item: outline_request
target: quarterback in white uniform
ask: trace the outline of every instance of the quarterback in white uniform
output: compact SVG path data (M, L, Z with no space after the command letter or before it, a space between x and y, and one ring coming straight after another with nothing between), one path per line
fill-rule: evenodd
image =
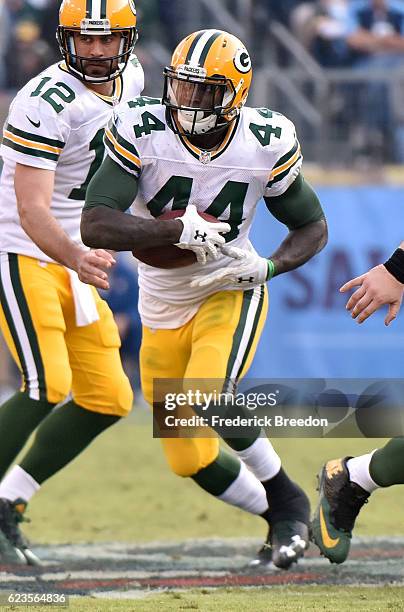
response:
M201 391L218 393L232 389L245 374L253 358L267 312L266 280L304 264L327 243L326 223L318 198L300 174L302 157L293 124L281 114L262 108L245 107L252 76L251 59L244 45L235 37L220 30L203 30L186 37L174 51L171 66L166 68L163 99L137 98L119 106L104 136L108 155L89 186L82 218L82 235L85 243L92 247L134 251L139 256L140 310L144 327L140 359L142 385L145 398L154 406L155 418L161 426L163 447L170 466L176 474L190 478L221 500L263 517L270 527L267 541L255 560L255 565L272 563L286 569L303 554L308 543L309 503L306 494L287 476L272 445L257 427L249 430L246 438L224 439L236 454L220 450L217 437L185 437L166 426L165 392ZM197 211L229 224L223 235L227 243L220 246L221 257L193 262L179 254L173 270L167 264L169 250L159 249L153 263L148 254L177 212L179 221L193 215ZM247 238L257 204L263 197L270 212L290 229L287 237L269 258L258 255ZM179 417L193 415L192 404L175 408ZM152 218L156 219L148 235L143 233L144 224ZM123 214L131 205L133 216Z
M64 62L52 65L25 85L12 102L3 131L3 139L0 151L4 161L4 166L0 181L2 196L0 206L0 251L22 254L45 261L55 261L25 233L19 217L17 199L14 187L16 164L47 170L54 172L54 183L50 211L64 231L75 244L80 245L80 218L88 183L101 163L104 155L103 135L115 105L140 94L144 86L144 74L137 57L132 55L124 72L111 82L112 88L111 95L107 96L97 92L69 72Z
M58 37L64 61L49 67L23 87L12 103L4 128L0 152L4 162L0 183L0 327L10 351L22 374L22 389L0 407L0 512L0 563L39 563L38 559L19 532L18 526L27 503L43 482L79 454L96 436L131 410L132 394L129 382L123 371L119 354L119 335L110 310L93 288L80 282L77 275L78 269L91 283L94 260L112 266L113 257L104 251L91 252L81 243L79 225L88 183L103 159L103 133L116 103L140 94L143 88L143 70L132 52L137 38L135 6L131 0L64 0L61 6ZM22 460L3 477L31 434L38 427L35 441ZM73 398L53 413L54 406L71 394Z

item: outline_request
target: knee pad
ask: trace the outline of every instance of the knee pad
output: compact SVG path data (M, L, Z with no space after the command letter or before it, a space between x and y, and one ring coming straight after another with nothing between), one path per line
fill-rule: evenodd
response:
M66 399L71 391L72 379L72 373L69 367L62 367L57 373L53 373L51 377L46 377L46 389L47 401L51 403L58 404Z
M74 400L78 405L91 411L99 413L122 417L127 416L132 409L133 401L133 392L129 380L126 375L122 371L122 374L114 380L110 379L105 387L99 389L95 388L91 389L90 386L85 392L81 391L73 394Z
M190 477L196 474L211 463L217 458L219 450L219 443L217 438L199 438L191 439L187 438L181 439L162 438L163 449L168 463L172 471L179 476L186 477Z

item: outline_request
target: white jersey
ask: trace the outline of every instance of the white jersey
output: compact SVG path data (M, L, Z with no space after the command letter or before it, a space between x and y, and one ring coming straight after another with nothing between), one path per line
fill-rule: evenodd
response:
M132 208L133 214L143 218L155 218L169 210L184 209L188 203L194 204L199 211L208 213L231 224L231 231L225 236L228 243L244 249L253 249L249 239L250 228L258 201L263 197L279 196L285 192L300 172L302 158L293 123L282 115L265 109L243 108L219 149L211 153L197 149L186 137L174 134L167 123L166 109L158 99L138 98L115 108L114 118L106 132L107 151L113 160L128 172L139 178L138 194ZM224 256L216 261L210 261L204 265L197 263L182 268L160 269L139 262L140 303L139 310L144 324L153 328L176 328L186 323L196 312L203 301L217 290L210 288L190 288L190 281L195 274L204 274L234 264L234 260Z
M134 55L123 74L114 81L114 91L111 97L101 96L88 88L65 69L63 63L53 65L28 82L19 92L11 104L8 117L3 129L3 139L0 151L4 164L0 180L0 251L32 256L44 261L52 261L27 235L21 227L14 187L14 176L16 163L38 168L55 171L55 183L51 206L51 212L66 233L75 242L81 245L80 230L80 221L87 185L102 161L104 153L103 135L116 103L140 95L144 85L143 69Z

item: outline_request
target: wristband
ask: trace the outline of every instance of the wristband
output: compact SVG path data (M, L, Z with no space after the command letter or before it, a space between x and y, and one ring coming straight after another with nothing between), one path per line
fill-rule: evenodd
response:
M268 271L266 279L267 281L271 279L274 276L275 272L275 265L271 259L267 259L268 269Z
M404 284L404 250L400 248L397 248L393 255L383 264L388 271L395 279Z

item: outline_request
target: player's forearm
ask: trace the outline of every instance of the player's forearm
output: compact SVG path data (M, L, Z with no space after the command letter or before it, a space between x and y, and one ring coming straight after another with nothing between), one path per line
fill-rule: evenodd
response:
M86 202L82 213L81 224L81 233L84 244L94 248L103 248L118 251L128 251L137 248L144 248L172 244L178 242L182 232L183 224L178 220L164 221L157 221L139 218L125 213L130 207L136 198L138 187L138 178L126 172L107 156L89 184L86 195Z
M77 269L77 261L79 254L83 252L83 248L74 243L65 233L51 212L51 206L54 188L55 171L33 167L17 163L14 178L14 185L21 226L34 243L49 257L70 268Z
M353 50L367 53L369 52L373 52L380 48L380 37L375 36L374 34L364 29L361 29L348 36L347 41L348 46Z
M393 35L382 37L381 42L381 49L387 52L393 52L402 53L404 50L404 37L394 34Z
M130 251L136 248L140 249L173 244L179 241L183 227L182 221L176 220L162 221L143 219L106 206L97 206L83 210L81 222L81 233L84 244L93 248L103 248L118 251Z
M57 221L52 215L49 209L41 205L36 205L31 202L25 206L22 202L19 207L22 228L33 241L47 256L61 264L75 270L77 269L77 263L79 256L83 251L82 247L73 242L67 235Z
M298 229L292 230L274 253L270 257L275 266L275 276L295 269L307 262L316 254L322 250L327 242L328 236L327 225L325 219L310 223Z

